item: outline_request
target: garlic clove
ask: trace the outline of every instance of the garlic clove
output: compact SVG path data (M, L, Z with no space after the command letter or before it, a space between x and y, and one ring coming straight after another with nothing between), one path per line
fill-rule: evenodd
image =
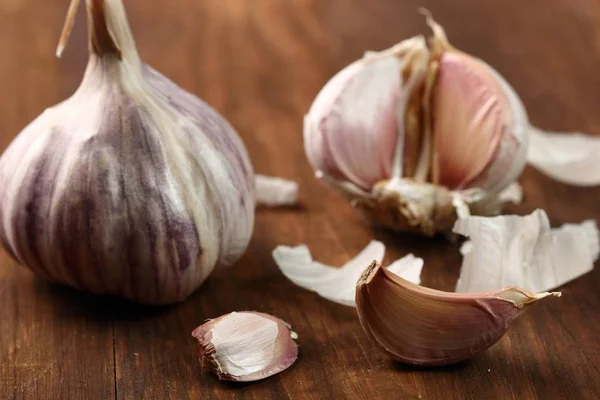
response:
M464 257L456 292L484 291L503 286L517 286L533 292L540 292L552 290L592 270L594 262L598 257L600 246L600 238L595 221L586 221L581 224L566 224L559 228L551 229L547 214L542 210L537 210L527 216L471 217L457 221L454 227L454 232L469 237L470 241L460 249Z
M432 122L433 150L432 168L433 174L433 182L455 190L476 187L496 194L519 176L525 165L525 153L527 146L528 119L524 106L514 91L501 75L485 62L458 50L450 45L442 27L435 22L430 15L426 13L427 21L435 35L431 38L432 56L432 64L436 65L437 74L431 94L429 116Z
M521 289L512 287L481 293L460 294L443 292L418 286L403 279L374 261L365 271L358 282L356 289L357 312L364 331L386 354L403 363L422 366L438 366L456 363L472 357L486 350L498 341L508 329L513 320L542 298L549 296L560 296L560 293L548 293L532 294Z
M446 52L439 59L439 71L433 92L432 116L433 120L434 158L436 175L433 181L446 187L460 189L465 188L483 172L495 156L503 138L511 124L512 114L506 97L498 83L485 69L478 60L460 53Z
M255 177L256 189L256 199L257 205L262 205L271 207L280 206L292 206L297 204L298 198L298 183L280 178L266 176L257 174Z
M278 318L263 313L243 311L230 313L209 321L198 327L192 332L192 336L198 341L199 359L203 366L207 366L218 376L219 380L227 380L243 382L255 381L269 377L283 371L291 366L296 360L298 356L298 347L294 340L298 337L296 333L290 330L290 326Z
M600 185L600 137L579 133L567 133L547 132L531 126L529 133L530 146L527 155L527 162L537 169L556 180L568 184L580 186L587 186Z
M394 172L401 175L403 163L414 164L411 156L415 151L414 146L418 145L418 136L410 135L412 148L403 142L407 125L413 133L415 122L413 118L405 122L405 113L412 99L412 89L420 84L424 77L427 55L427 51L423 37L417 37L378 53L370 52L335 75L319 93L305 118L304 129L305 148L308 159L315 170L338 179L344 179L363 189L368 189L377 182L390 176ZM408 159L404 160L405 151Z
M317 292L320 296L337 303L348 306L355 306L355 285L363 270L365 265L374 260L382 261L385 253L385 246L381 242L371 241L358 255L339 268L325 265L313 260L309 250L305 245L295 247L277 246L273 252L273 258L284 275L295 284L308 290ZM416 283L420 283L420 275L423 264L422 260L410 254L395 262L389 267L396 273Z

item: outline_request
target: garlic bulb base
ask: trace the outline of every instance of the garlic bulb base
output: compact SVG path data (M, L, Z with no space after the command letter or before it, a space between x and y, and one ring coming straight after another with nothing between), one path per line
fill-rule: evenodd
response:
M365 191L348 182L337 180L320 172L315 175L327 185L343 196L368 221L378 225L398 231L415 233L427 236L433 236L439 233L451 233L452 228L457 219L473 215L479 215L490 216L499 214L504 204L498 197L482 191L472 190L461 192L451 191L442 186L406 179L392 179L377 183L370 192Z

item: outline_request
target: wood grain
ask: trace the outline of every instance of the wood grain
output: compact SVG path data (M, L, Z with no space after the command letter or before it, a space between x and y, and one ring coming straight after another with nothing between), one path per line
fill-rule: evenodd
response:
M484 0L326 0L127 0L126 5L140 52L145 61L215 107L235 126L247 145L257 171L297 180L301 185L301 208L293 210L258 211L253 241L244 257L233 268L217 272L187 302L173 307L145 308L49 285L0 254L0 398L13 399L266 399L395 399L400 398L449 399L550 399L554 398L593 399L600 393L600 318L600 270L562 287L563 298L542 303L520 320L497 345L480 357L456 366L430 370L409 368L388 360L364 335L353 310L329 302L288 282L279 272L270 255L275 245L306 243L320 261L340 265L375 237L388 245L387 261L411 251L425 259L423 285L451 291L455 284L461 259L455 246L440 238L430 240L372 230L361 222L348 204L314 180L302 147L302 118L319 89L334 73L369 50L383 49L406 37L428 31L417 7L426 6L446 29L454 45L488 61L514 86L526 105L532 122L544 128L600 133L600 41L600 3L590 0ZM53 57L68 1L3 0L0 11L0 149L46 107L64 99L76 89L86 62L85 25L80 15L62 61ZM199 367L191 331L205 320L234 310L260 310L289 321L299 335L300 359L286 372L258 383L240 385L223 383ZM538 208L546 209L554 225L591 218L600 220L600 188L573 188L555 182L528 168L522 178L527 201L509 211L524 214Z

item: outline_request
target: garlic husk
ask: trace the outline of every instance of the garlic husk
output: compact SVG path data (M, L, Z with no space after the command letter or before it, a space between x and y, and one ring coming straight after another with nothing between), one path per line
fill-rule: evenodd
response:
M202 283L216 266L233 264L245 250L250 239L254 218L254 176L247 152L233 128L214 110L142 62L138 55L121 0L87 0L91 55L81 85L69 99L45 111L19 134L0 158L0 240L11 256L43 278L91 292L116 295L138 302L154 304L182 301ZM78 1L70 9L59 53L64 46Z
M513 182L508 186L501 191L498 195L499 201L506 203L521 204L523 200L524 196L523 187L517 182Z
M528 163L545 174L560 182L578 186L591 186L600 185L600 136L584 134L577 132L570 133L548 132L531 126L529 133L530 144L527 156Z
M589 220L579 224L566 224L558 228L551 228L547 215L543 210L537 210L526 216L500 216L491 218L471 217L456 222L453 231L471 239L460 248L464 258L456 288L457 292L487 291L496 287L515 286L534 292L541 292L555 289L591 271L599 255L600 241L598 230L595 221Z
M381 242L373 240L361 252L339 268L322 264L314 260L306 244L294 247L278 246L273 250L273 258L283 274L296 285L315 292L327 300L344 305L355 307L355 285L364 270L364 266L374 260L381 262L385 254L385 246ZM416 284L420 284L420 276L424 260L409 254L393 263L388 268L396 274Z
M512 287L480 293L457 294L438 291L413 284L399 277L387 269L381 267L378 262L373 262L365 271L358 282L356 289L356 300L358 316L365 333L387 354L396 360L407 364L432 367L453 364L470 358L486 350L499 340L509 328L512 321L541 299L552 295L560 297L560 293L545 293L533 294L518 288Z
M277 318L267 314L255 312L244 311L230 313L209 321L198 327L192 332L192 336L198 341L199 359L203 366L207 366L218 376L219 380L227 380L245 382L260 380L276 374L290 367L296 360L298 356L298 347L294 340L298 337L296 333L290 330L289 325Z
M266 176L257 174L255 177L255 189L257 206L275 207L280 206L293 206L297 204L298 200L298 185L296 182L287 180L280 178Z

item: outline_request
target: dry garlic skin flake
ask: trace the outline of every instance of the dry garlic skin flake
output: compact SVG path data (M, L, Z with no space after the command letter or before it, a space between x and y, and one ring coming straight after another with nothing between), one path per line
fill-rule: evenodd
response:
M253 227L255 202L253 171L245 148L233 128L213 109L148 66L139 58L121 0L87 0L86 4L89 24L89 61L80 87L69 99L46 110L19 134L0 158L0 242L14 259L48 280L96 293L118 295L137 302L157 304L181 301L200 286L217 265L233 263L246 249ZM79 1L73 0L58 53L63 50Z

